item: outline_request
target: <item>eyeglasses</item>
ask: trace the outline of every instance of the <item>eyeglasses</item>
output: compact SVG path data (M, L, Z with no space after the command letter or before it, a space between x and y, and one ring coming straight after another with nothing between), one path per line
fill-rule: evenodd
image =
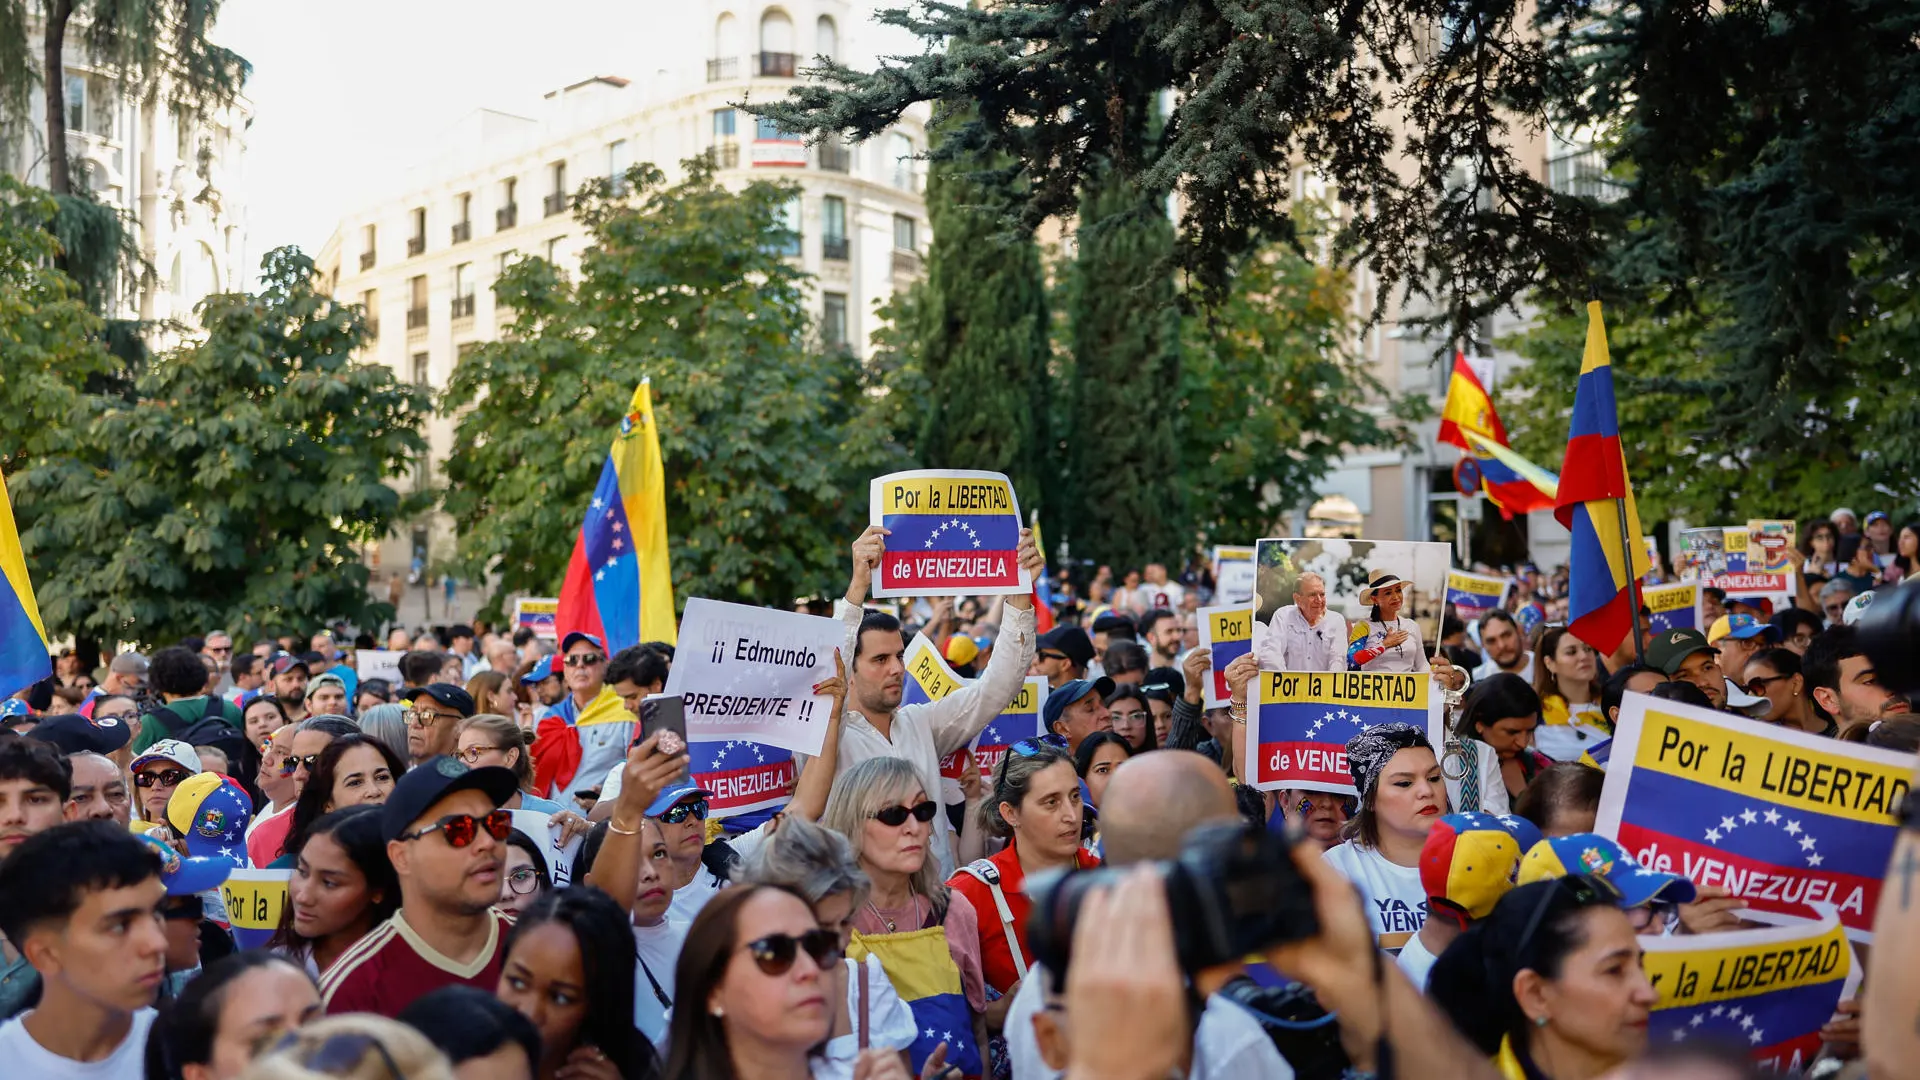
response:
M172 787L178 785L193 774L183 769L173 769L160 772L146 772L136 773L133 779L136 787L147 788L158 786Z
M477 765L483 755L488 752L502 750L503 748L496 746L474 746L456 752L456 756L470 765Z
M450 846L457 849L465 848L473 842L482 827L495 841L505 841L512 831L511 811L498 809L481 816L462 814L449 815L422 829L397 837L403 841L415 840L437 831L442 833Z
M507 880L510 890L517 895L525 895L533 891L540 883L538 871L531 867L527 867L515 871L508 875Z
M280 767L282 776L292 776L303 766L311 775L317 764L318 754L302 756L294 756L290 755L281 763Z
M678 824L686 820L689 815L705 822L709 813L709 803L705 798L678 803L659 816L659 820L668 824Z
M377 1052L392 1080L405 1080L405 1076L388 1050L378 1038L365 1033L354 1032L336 1034L308 1046L303 1052L293 1056L304 1069L334 1076L352 1076L369 1051ZM298 1032L288 1032L275 1047L275 1052L284 1052L299 1046L302 1040Z
M1775 682L1791 678L1791 675L1777 675L1769 677L1756 677L1749 680L1743 688L1747 693L1754 696L1764 696L1768 685Z
M1133 721L1144 721L1150 718L1150 712L1143 709L1131 709L1127 710L1115 710L1111 712L1111 719L1117 723Z
M1031 757L1043 752L1043 748L1049 748L1065 752L1069 748L1066 739L1058 734L1049 733L1032 738L1023 739L1010 746L1011 751L1023 757Z
M1518 941L1515 955L1524 959L1533 938L1543 921L1556 895L1565 892L1580 906L1591 906L1603 903L1618 904L1621 895L1617 887L1605 877L1594 875L1570 875L1565 877L1553 879L1554 887L1543 891Z
M569 654L564 661L565 665L569 667L581 667L597 665L605 661L606 657L598 653Z
M895 828L904 825L909 816L922 823L931 822L938 812L938 805L930 799L919 803L910 808L903 805L893 805L874 812L869 816L888 827Z
M458 717L447 716L428 709L415 708L407 710L405 718L410 727L421 728L431 727L435 722L444 719L458 719Z
M1657 933L1659 928L1664 927L1677 909L1677 904L1669 902L1655 901L1626 910L1632 928L1637 933Z
M838 963L842 956L838 934L827 930L815 929L798 935L774 934L748 943L742 947L748 951L761 971L770 976L782 976L791 969L800 951L804 950L822 972Z
M1069 659L1066 655L1058 652L1043 650L1038 653L1038 658L1043 660L1066 661Z

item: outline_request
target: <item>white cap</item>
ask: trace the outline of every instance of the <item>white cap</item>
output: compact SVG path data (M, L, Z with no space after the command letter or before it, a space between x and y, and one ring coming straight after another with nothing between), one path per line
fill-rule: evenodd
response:
M200 758L194 747L184 741L173 739L165 739L156 742L132 761L130 768L136 770L145 764L162 760L173 762L195 774L204 771Z

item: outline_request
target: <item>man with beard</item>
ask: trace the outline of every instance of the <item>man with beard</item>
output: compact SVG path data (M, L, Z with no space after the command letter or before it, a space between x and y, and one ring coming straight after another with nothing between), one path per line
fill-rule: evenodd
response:
M1299 575L1295 583L1292 604L1281 607L1263 629L1256 621L1255 650L1262 670L1320 672L1343 671L1348 668L1347 649L1348 633L1345 618L1327 610L1327 594L1324 579L1317 573L1307 572Z
M285 709L289 722L297 723L306 719L311 715L305 701L306 688L311 676L308 664L299 657L286 653L275 655L269 666L271 674L270 683L273 693Z
M1480 635L1485 661L1471 672L1475 683L1501 671L1521 676L1530 686L1534 680L1534 655L1526 647L1525 637L1513 615L1503 610L1493 610L1480 620Z
M1822 717L1837 721L1842 736L1849 728L1911 713L1909 700L1882 686L1872 662L1866 655L1856 627L1842 625L1831 628L1815 638L1808 648L1802 664L1802 672L1816 709Z

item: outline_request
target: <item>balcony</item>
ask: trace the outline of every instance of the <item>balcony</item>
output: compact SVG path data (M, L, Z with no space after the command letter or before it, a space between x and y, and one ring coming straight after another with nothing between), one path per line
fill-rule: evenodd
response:
M415 257L421 255L425 249L426 240L423 234L408 238L407 245L407 257Z
M428 322L428 310L424 306L407 309L407 327L409 331L426 329Z
M759 76L789 78L795 78L798 55L793 53L779 53L763 52L755 55L755 67Z
M1608 176L1606 159L1599 150L1590 147L1568 154L1547 159L1548 187L1563 194L1603 201L1614 201L1623 194L1621 185Z
M848 238L844 236L827 236L822 239L822 256L824 260L844 261L848 260L850 252L850 243Z
M563 192L556 192L548 195L543 199L544 216L549 217L557 215L566 211L568 207L568 196Z
M738 77L739 69L738 57L710 59L707 62L707 82L714 82L730 80Z
M450 306L451 318L456 320L469 318L473 317L475 309L475 296L471 295L453 297Z
M372 250L361 252L359 259L359 267L362 272L368 271L375 265L376 259L376 253Z
M740 159L740 149L737 143L728 142L709 146L705 152L706 159L717 169L727 169L738 168Z
M917 252L897 249L892 253L892 272L896 275L912 276L919 273L921 265L921 259Z
M466 242L471 239L472 226L470 220L464 220L454 224L451 228L451 244L457 244Z
M818 166L821 170L843 173L850 173L851 153L849 148L836 137L820 143L817 148Z
M517 203L511 203L496 210L496 231L503 231L513 228L517 225Z

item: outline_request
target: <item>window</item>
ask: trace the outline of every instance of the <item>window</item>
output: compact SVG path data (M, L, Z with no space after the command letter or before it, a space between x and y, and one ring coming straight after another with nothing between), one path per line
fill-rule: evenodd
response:
M829 16L822 15L817 19L816 36L816 54L832 60L838 60L838 47L837 28L833 19Z
M776 8L767 10L762 17L760 25L760 48L763 53L778 54L791 54L794 50L794 35L792 21L786 13Z
M426 210L423 206L410 211L411 231L408 242L408 253L410 257L419 255L424 252L426 244Z
M471 217L472 197L471 193L462 193L456 197L456 219L452 227L452 243L462 243L471 239Z
M916 220L908 215L894 214L893 221L894 247L900 250L917 250L916 239Z
M469 318L474 314L475 296L475 281L471 262L455 265L453 272L453 294L451 313L453 318Z
M67 118L66 125L70 131L86 131L87 80L83 75L69 73L65 80L66 114Z
M545 258L549 263L557 265L561 251L561 246L566 238L563 236L550 239L546 243Z
M360 268L363 272L373 267L376 261L377 241L377 225L369 224L363 227L363 236L362 251L360 257Z
M410 299L408 315L408 330L423 329L427 326L427 308L429 293L427 279L423 274L410 278Z
M707 78L709 82L737 78L739 73L739 58L742 51L741 34L739 20L729 13L723 13L716 20L712 53L707 63Z
M496 276L504 275L514 261L520 257L517 249L509 249L496 256Z
M411 356L412 380L413 384L420 387L427 387L429 383L429 354L425 352L416 352Z
M914 146L911 139L906 135L895 133L889 136L888 147L888 158L891 164L891 185L902 190L914 190Z
M847 344L847 298L845 294L828 292L823 294L822 335L825 344L831 348L845 348Z
M776 121L760 116L756 121L756 141L763 141L799 142L803 140L798 134L787 132L781 129Z
M617 194L624 190L625 174L630 164L627 141L623 139L611 142L607 147L608 163L608 175L612 183L613 190Z
M555 162L550 165L551 193L564 195L566 191L566 162L564 160Z
M366 290L361 295L361 303L369 340L377 340L379 336L379 306L377 290Z
M730 108L712 110L712 134L716 139L733 137L736 133L737 115L735 110Z
M825 196L822 201L822 254L824 259L845 260L849 257L849 243L847 235L846 204L843 198L835 196Z
M501 204L496 210L496 231L503 231L517 226L517 178L509 177L502 181L501 190Z
M176 138L176 158L183 162L188 159L191 147L191 124L187 115L177 109L172 112Z
M778 237L771 246L774 253L789 257L798 256L801 252L801 200L796 196L782 206L778 227L785 234Z
M509 177L502 181L502 204L509 206L514 205L516 201L517 185L517 177Z

